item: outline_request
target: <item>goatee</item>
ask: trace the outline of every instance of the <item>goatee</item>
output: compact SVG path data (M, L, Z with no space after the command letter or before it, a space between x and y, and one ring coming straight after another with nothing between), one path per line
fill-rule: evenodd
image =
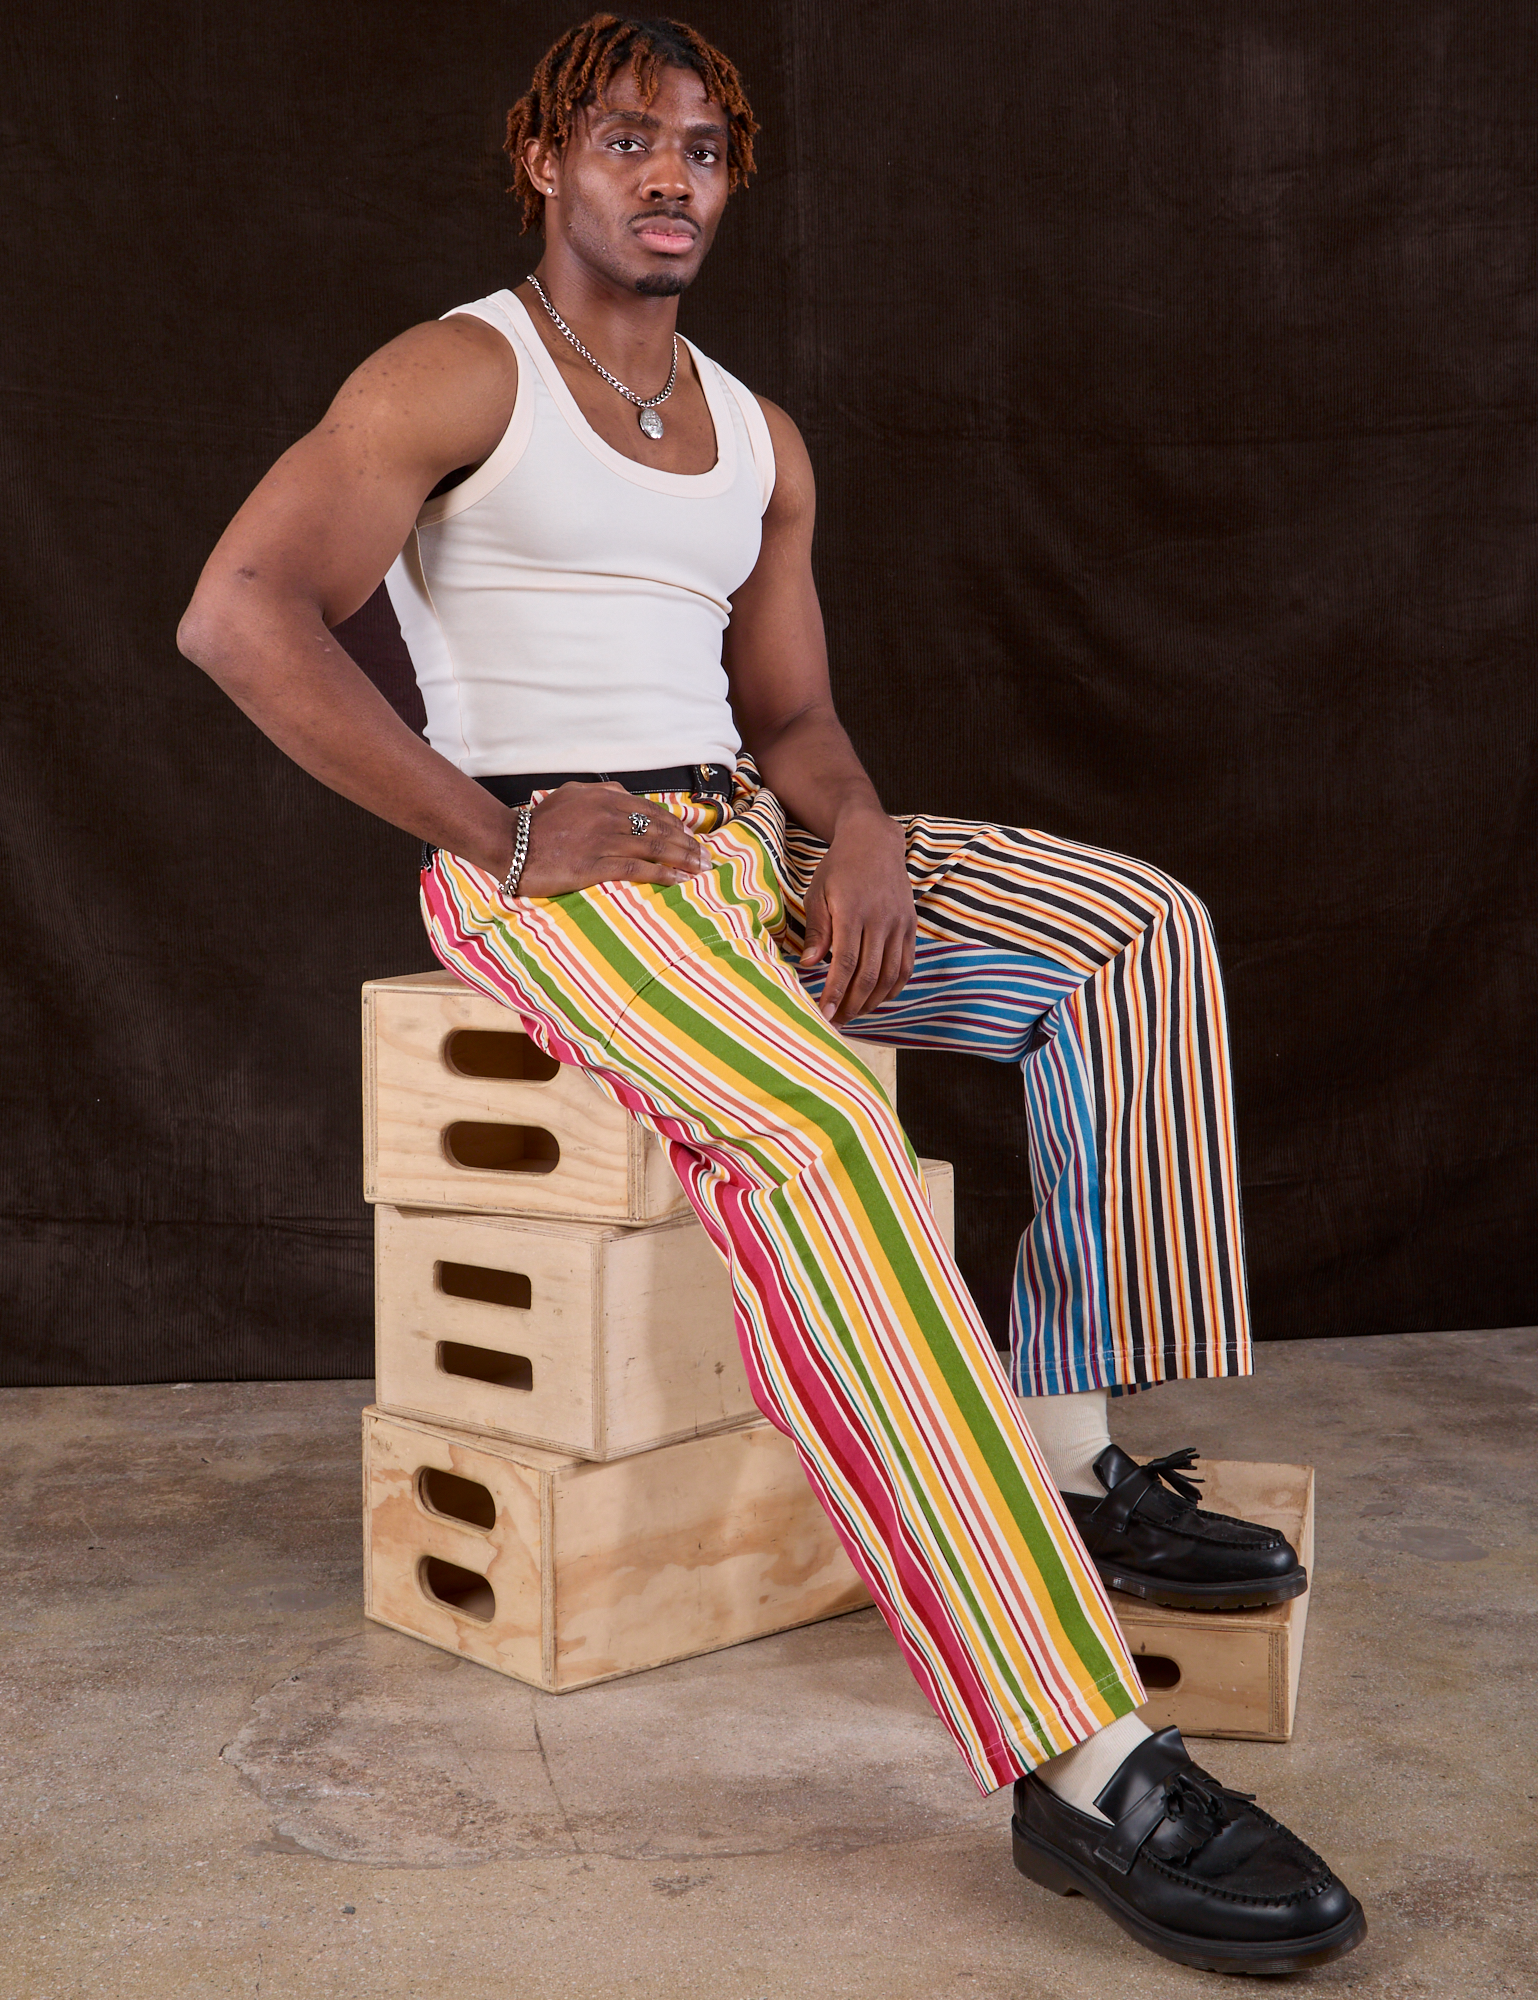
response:
M635 289L642 295L657 297L677 296L687 288L689 281L683 274L666 271L645 275L637 279Z

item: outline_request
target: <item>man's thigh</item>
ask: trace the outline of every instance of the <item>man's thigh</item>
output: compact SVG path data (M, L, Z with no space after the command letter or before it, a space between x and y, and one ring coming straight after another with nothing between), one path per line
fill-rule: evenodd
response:
M442 963L520 1013L538 1044L557 1059L582 1066L639 1118L683 1144L730 1145L771 1137L813 1158L825 1148L827 1129L854 1126L889 1153L903 1150L884 1094L856 1053L818 1013L774 943L779 900L765 886L761 849L722 834L712 844L715 869L676 888L610 882L554 899L504 899L490 876L442 852L422 878L428 932Z
M1044 1016L1170 910L1174 899L1194 900L1162 871L1130 857L1029 829L915 814L902 820L918 925L914 972L903 992L851 1025L850 1033L898 1045L961 1049L1001 1061L1019 1061L1029 1052ZM783 949L792 956L800 949L805 896L826 847L803 829L788 829L784 886L788 920ZM800 975L813 996L822 989L825 966Z
M913 972L901 992L846 1025L848 1035L897 1047L956 1050L999 1062L1020 1063L1036 1042L1042 1021L1063 996L1082 983L1078 975L1027 954L996 947L932 938L921 932L916 941ZM814 1000L819 996L828 966L796 970L803 986Z

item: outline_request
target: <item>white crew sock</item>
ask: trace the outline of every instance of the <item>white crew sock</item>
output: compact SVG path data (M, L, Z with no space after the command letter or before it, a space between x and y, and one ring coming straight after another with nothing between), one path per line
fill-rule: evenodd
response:
M1021 1399L1025 1418L1059 1490L1098 1496L1105 1491L1091 1469L1094 1460L1110 1443L1107 1425L1108 1392L1104 1388L1080 1392L1025 1397Z
M1065 1752L1037 1767L1035 1774L1057 1797L1086 1815L1110 1822L1093 1802L1123 1762L1152 1734L1135 1710Z

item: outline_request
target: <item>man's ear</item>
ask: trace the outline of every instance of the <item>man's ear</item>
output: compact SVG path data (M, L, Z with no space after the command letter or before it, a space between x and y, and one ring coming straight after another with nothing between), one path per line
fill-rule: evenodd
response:
M544 139L531 139L523 146L523 158L526 169L536 190L545 195L554 195L558 190L558 176L559 158Z

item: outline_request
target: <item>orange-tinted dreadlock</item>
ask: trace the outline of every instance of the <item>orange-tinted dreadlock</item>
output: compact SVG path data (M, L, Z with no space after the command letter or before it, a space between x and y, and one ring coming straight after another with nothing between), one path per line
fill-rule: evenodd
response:
M543 140L557 152L569 140L576 110L602 100L615 74L631 68L644 103L651 104L664 67L689 68L699 76L708 98L723 107L728 119L728 188L734 190L749 179L754 168L753 135L759 131L734 64L690 26L674 20L624 18L600 12L566 33L549 49L536 68L529 90L508 113L505 149L516 170L513 190L521 199L523 229L540 225L544 200L532 181L522 154L526 141Z

